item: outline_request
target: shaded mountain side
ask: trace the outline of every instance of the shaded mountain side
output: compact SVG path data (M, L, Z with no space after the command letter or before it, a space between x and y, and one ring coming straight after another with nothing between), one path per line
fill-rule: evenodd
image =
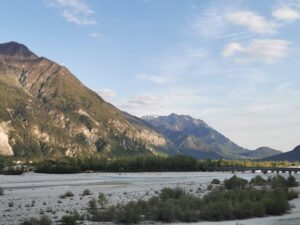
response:
M0 44L0 126L3 132L0 147L0 154L10 154L6 144L10 146L16 156L35 156L51 154L56 155L77 155L98 154L113 155L136 154L156 154L160 151L168 151L168 144L165 138L142 120L125 113L105 101L97 94L86 87L65 67L43 57L39 57L23 45L15 42Z
M292 162L296 161L300 161L300 145L296 147L291 151L283 153L273 156L264 158L263 160L266 161L288 161Z
M282 153L283 152L267 147L261 147L257 149L243 154L241 155L247 157L254 159L262 159L262 158L274 156Z
M143 117L143 119L150 123L154 127L158 130L157 131L166 136L179 152L185 155L190 155L195 156L200 159L207 159L205 158L218 159L222 158L231 159L236 159L247 158L243 155L251 153L251 151L243 148L234 143L223 135L207 125L204 121L197 119L191 117L186 115L177 115L173 113L168 116L160 116L156 117L150 116Z

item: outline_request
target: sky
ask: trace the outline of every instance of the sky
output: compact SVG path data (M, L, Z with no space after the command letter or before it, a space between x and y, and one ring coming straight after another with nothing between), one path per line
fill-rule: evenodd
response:
M126 0L11 0L1 2L0 13L0 42L16 41L25 44L38 55L47 57L67 67L88 87L96 92L106 100L121 109L137 116L150 115L187 114L205 121L211 126L241 146L252 149L262 146L268 146L285 152L300 144L300 6L300 0Z

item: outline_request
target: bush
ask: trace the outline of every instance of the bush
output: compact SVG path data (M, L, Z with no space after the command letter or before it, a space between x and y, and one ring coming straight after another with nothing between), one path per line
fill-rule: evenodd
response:
M58 196L62 199L64 199L68 197L73 197L74 195L71 191L67 191L65 194Z
M289 190L291 191L288 191L288 200L292 200L298 198L299 197L299 193L293 190Z
M89 189L85 189L82 194L82 196L92 195L91 191Z
M221 183L219 179L213 179L211 182L211 184L220 184Z
M64 215L61 219L61 225L76 225L78 224L77 221L79 219L79 215L76 213L77 214L68 215Z
M224 182L225 188L230 190L235 189L243 189L248 185L248 181L242 178L240 178L235 175L229 179L226 179Z
M257 186L262 186L267 184L267 180L266 180L260 176L258 174L257 176L251 179L250 184Z
M288 200L298 197L297 192L289 191L286 186L278 187L271 189L261 188L263 189L256 189L252 186L248 186L248 182L244 179L234 176L227 180L227 189L219 189L213 190L207 194L202 198L196 196L179 188L163 188L158 195L145 200L132 201L124 205L117 205L99 209L92 207L89 211L92 215L92 220L102 222L117 222L130 224L142 221L150 221L173 222L177 221L184 222L195 222L203 220L212 221L244 219L254 217L260 217L268 215L280 215L287 212L290 208ZM258 178L255 182L260 180Z
M0 189L0 196L4 195L4 190L1 186Z
M108 204L108 200L105 194L101 192L100 192L98 196L98 202L102 208L106 208L104 207Z
M97 209L97 202L94 198L92 199L88 202L89 206L90 209L93 210Z
M47 216L44 215L39 218L33 218L27 219L22 223L20 224L23 225L52 225L52 220Z
M286 182L287 187L295 187L299 186L299 184L296 180L295 177L290 175L287 179Z

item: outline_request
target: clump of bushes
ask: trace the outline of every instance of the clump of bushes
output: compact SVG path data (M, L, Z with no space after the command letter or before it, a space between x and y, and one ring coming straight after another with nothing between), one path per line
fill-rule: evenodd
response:
M44 215L38 218L32 218L26 219L23 223L22 221L21 225L52 225L52 220L47 216Z
M92 195L91 191L89 189L85 189L82 194L82 196Z
M242 178L238 177L235 175L229 179L226 179L224 182L225 188L230 190L237 189L245 189L248 184L248 181Z
M75 195L70 191L68 191L62 195L58 196L62 199L64 199L69 197L73 197Z
M267 180L266 180L260 176L258 174L257 176L251 179L250 184L254 185L255 186L262 186L267 184L268 183Z
M142 221L151 221L172 222L176 221L185 222L195 222L203 220L210 221L232 220L243 219L254 217L261 217L271 215L280 215L289 211L291 207L288 201L299 196L297 193L288 189L288 185L291 185L286 178L276 177L269 180L276 183L284 181L281 185L274 185L269 188L255 189L247 180L234 176L229 179L225 180L223 189L214 189L202 198L194 195L179 188L172 189L168 188L162 189L158 195L146 200L133 201L123 205L110 206L105 208L97 208L95 199L93 204L90 203L89 213L91 214L91 220L101 222L112 222L132 224ZM261 178L257 178L251 183L262 182ZM262 181L266 183L270 182L266 180Z
M25 171L25 167L23 166L11 166L4 168L1 172L1 174L6 175L20 175L24 173Z
M211 182L211 184L220 184L222 182L218 179L213 179Z
M78 212L76 211L72 212L70 215L66 215L62 216L61 221L61 225L76 225L78 224L77 220L81 219L81 218Z

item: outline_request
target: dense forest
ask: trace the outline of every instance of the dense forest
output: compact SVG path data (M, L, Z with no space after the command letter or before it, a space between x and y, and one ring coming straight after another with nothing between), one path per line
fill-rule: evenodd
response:
M117 157L116 158L98 157L74 158L68 157L48 159L17 159L9 157L0 157L0 172L8 174L18 174L22 173L22 170L33 170L40 173L56 173L60 174L67 173L92 172L168 172L175 171L173 172L196 171L212 171L216 168L225 167L223 168L234 167L286 167L300 165L299 163L281 162L252 161L248 160L199 160L186 156L176 155L178 156L165 157L155 156ZM16 166L16 162L18 162L19 166Z

